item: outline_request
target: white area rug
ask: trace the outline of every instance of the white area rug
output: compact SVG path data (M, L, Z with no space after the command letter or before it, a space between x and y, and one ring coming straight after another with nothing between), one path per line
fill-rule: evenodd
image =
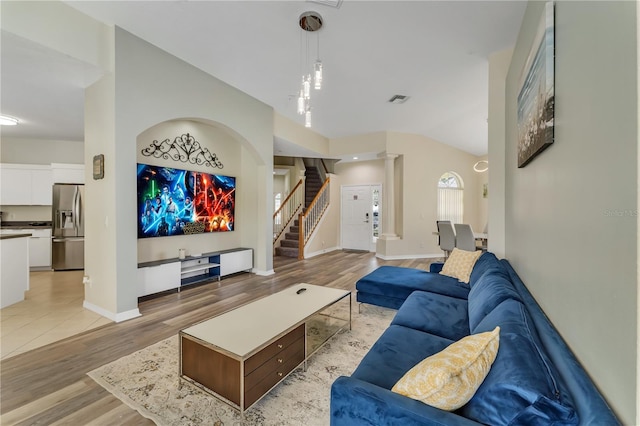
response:
M204 425L227 426L252 425L329 425L330 387L334 380L341 375L350 375L371 346L388 326L396 311L369 305L362 305L360 314L355 303L352 318L352 330L339 333L309 359L306 373L301 366L245 413L243 418L238 411L184 380L179 381L178 350L178 337L174 336L87 373L91 378L125 403L159 425Z

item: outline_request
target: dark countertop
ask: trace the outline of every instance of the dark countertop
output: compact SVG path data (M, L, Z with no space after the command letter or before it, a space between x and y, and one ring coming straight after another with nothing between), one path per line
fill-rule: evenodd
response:
M19 234L15 234L1 235L0 233L0 240L3 240L17 238L26 238L31 237L32 234L28 233L21 233Z
M52 228L52 221L2 221L0 224L0 229L48 229Z

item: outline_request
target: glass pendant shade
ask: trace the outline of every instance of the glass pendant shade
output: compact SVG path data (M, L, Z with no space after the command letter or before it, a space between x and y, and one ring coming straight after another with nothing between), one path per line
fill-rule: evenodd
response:
M322 85L323 71L322 62L318 59L314 64L314 87L316 90L320 90Z
M310 96L311 78L310 74L303 78L303 88L304 98L309 100Z
M311 126L311 112L309 107L308 106L305 112L305 127L310 128Z
M305 101L303 91L301 88L297 102L297 113L301 115L305 113Z

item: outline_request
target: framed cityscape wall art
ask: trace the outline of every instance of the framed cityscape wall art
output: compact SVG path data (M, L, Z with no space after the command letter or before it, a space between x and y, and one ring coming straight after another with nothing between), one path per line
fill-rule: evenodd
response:
M520 83L520 90L517 101L518 168L524 167L554 142L554 55L554 2L547 2L536 32L532 47L522 72Z

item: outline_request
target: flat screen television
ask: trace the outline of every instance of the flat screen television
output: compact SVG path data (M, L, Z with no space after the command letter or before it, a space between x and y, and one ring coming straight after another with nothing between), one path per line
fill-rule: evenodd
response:
M175 168L137 164L137 175L138 238L143 238L216 232L234 231L235 200L236 184L235 177L186 170Z

